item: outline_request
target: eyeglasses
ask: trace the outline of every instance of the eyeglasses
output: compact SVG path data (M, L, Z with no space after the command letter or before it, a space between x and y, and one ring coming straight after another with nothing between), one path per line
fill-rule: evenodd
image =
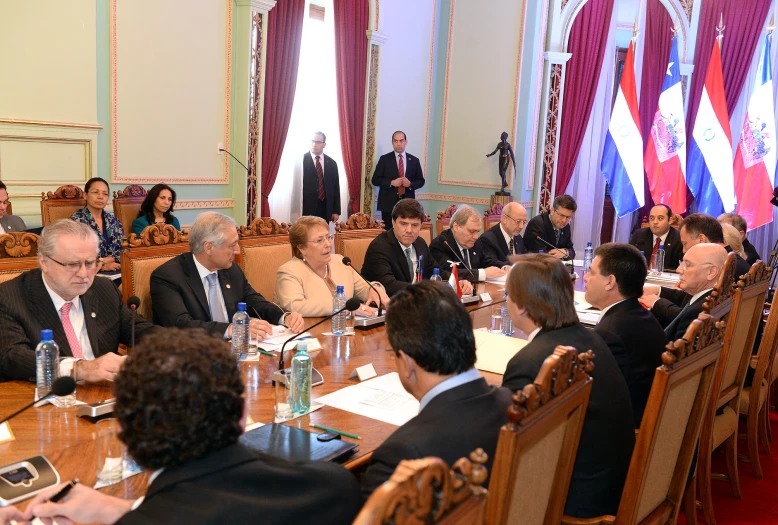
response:
M89 272L98 268L103 264L102 260L98 259L76 262L67 263L63 263L49 256L45 256L48 258L58 264L64 268L70 273L75 273L79 271L82 266L86 268Z
M552 208L552 210L555 214L559 216L563 219L567 221L568 221L572 220L573 216L574 215L566 215L559 212L556 208Z
M307 242L315 244L320 246L326 242L332 242L334 238L334 234L328 234L328 235L320 237L316 239L307 241Z
M527 224L528 222L528 220L524 219L516 219L508 215L506 215L504 216L514 221L519 225L523 226Z
M681 261L679 265L679 267L683 267L686 269L692 268L696 266L712 265L713 263L706 262L702 263L690 263L686 261Z
M325 144L325 142L324 141L312 140L311 139L311 143L314 144Z
M102 192L99 190L92 190L88 192L90 195L108 197L110 193L106 192Z

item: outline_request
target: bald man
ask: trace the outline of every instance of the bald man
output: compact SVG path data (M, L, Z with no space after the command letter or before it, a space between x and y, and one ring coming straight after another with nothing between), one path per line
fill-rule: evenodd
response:
M527 223L527 211L522 205L516 202L511 202L503 207L501 218L500 222L483 233L480 238L485 253L502 266L510 265L509 256L514 255L519 255L527 252L523 239L520 234Z
M702 312L702 304L715 285L726 260L727 252L721 244L701 243L692 246L686 251L678 270L680 277L678 285L679 290L649 285L644 286L644 295L640 301L648 306L663 326L668 342L682 338L691 322Z

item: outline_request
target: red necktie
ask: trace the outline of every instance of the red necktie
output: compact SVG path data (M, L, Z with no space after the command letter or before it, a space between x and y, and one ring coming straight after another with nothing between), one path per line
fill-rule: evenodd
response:
M400 154L398 157L398 169L400 178L404 178L405 172L404 164L402 155ZM405 192L405 187L401 185L398 188L398 196L402 197Z
M73 357L78 359L82 359L83 355L77 334L76 334L70 319L70 311L73 305L72 302L67 302L62 306L61 311L63 328L67 338Z
M318 200L326 200L326 193L324 184L323 171L319 156L315 156L315 169L317 174L318 182Z
M657 252L661 243L661 238L659 237L657 238L652 250L652 255L655 255Z

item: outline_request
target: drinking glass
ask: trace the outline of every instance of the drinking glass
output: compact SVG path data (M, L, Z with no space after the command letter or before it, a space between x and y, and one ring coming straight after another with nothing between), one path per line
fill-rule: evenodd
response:
M117 418L110 418L98 421L96 425L97 475L98 481L111 484L121 480L123 471L125 449L123 444L118 437L120 429Z
M502 331L503 316L502 315L501 305L493 305L491 308L491 322L489 332L494 333L501 333Z

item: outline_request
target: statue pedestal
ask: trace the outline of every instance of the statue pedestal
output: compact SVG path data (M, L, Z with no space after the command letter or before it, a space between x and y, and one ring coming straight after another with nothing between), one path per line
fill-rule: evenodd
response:
M493 195L491 195L490 200L490 207L498 203L505 205L512 202L512 198L509 192L497 192Z

